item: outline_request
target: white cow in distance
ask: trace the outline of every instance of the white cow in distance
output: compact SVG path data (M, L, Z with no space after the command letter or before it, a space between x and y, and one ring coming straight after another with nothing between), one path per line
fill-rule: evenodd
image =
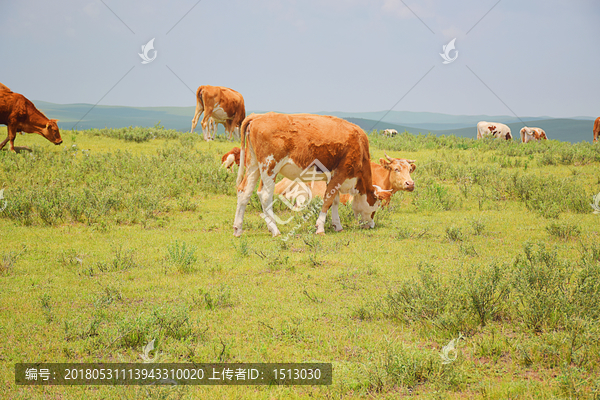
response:
M501 123L493 122L480 121L477 125L477 139L482 139L487 137L500 138L498 139L512 140L511 129L506 125Z
M530 127L524 127L520 130L520 134L522 143L527 143L531 141L546 140L548 139L544 130L540 128Z
M383 131L383 135L387 137L393 137L397 135L398 134L397 130L393 129L386 129L384 130Z

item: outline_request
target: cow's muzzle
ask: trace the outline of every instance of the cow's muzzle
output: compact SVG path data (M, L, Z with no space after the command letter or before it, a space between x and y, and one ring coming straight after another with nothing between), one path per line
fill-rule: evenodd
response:
M55 145L59 145L63 143L62 139L60 142L55 142Z

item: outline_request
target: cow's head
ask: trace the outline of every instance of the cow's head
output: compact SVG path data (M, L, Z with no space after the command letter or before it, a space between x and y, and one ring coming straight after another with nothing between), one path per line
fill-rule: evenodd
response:
M537 130L534 130L534 137L538 140L547 140L547 138L545 132L542 130L541 129L539 130L535 129Z
M359 219L363 223L362 227L367 228L374 228L374 215L380 206L382 198L384 200L388 193L380 188L372 185L370 188L365 188L367 193L363 194L357 191L352 200L352 206L355 217Z
M394 158L390 157L384 152L386 159L380 158L379 162L385 169L389 171L389 179L391 186L394 191L402 190L413 191L415 186L410 174L415 171L416 167L414 160Z
M62 140L59 129L57 124L58 120L56 119L50 119L40 133L43 136L54 144L58 145L62 143Z
M375 195L381 206L387 206L391 200L391 197L393 193L393 189L385 190L380 187L376 185L373 185L373 186L375 190ZM374 213L373 213L371 217L374 217Z

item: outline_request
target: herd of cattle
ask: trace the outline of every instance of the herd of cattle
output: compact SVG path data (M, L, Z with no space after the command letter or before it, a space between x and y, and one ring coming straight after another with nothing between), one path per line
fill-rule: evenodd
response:
M317 233L324 233L324 225L328 210L332 210L331 221L336 232L343 229L338 212L339 202L346 203L352 195L352 206L355 216L363 222L365 227L374 227L374 215L380 205L386 205L394 193L401 190L414 191L414 182L409 175L416 169L415 161L386 156L375 163L370 160L369 142L366 133L358 126L338 117L307 114L283 114L271 112L264 114L252 114L246 118L244 100L241 94L229 88L205 85L199 87L196 93L197 103L191 131L195 129L201 115L204 114L201 123L204 140L214 139L218 124L222 124L230 140L235 136L241 140L241 148L235 148L222 157L223 166L230 168L234 163L239 165L237 180L237 206L233 228L235 237L241 235L245 210L256 185L260 181L257 193L263 209L263 217L272 236L280 234L276 224L278 220L273 211L274 193L291 197L302 188L307 189L306 182L310 182L312 195L323 197L322 207L316 223ZM56 145L62 142L56 119L49 119L26 98L0 83L0 123L8 126L7 138L0 145L0 150L10 141L10 151L15 152L14 143L17 132L38 133ZM510 128L502 123L480 121L477 125L477 139L489 137L512 140ZM520 132L522 143L548 138L541 128L523 127ZM592 141L597 142L600 131L600 117L595 120ZM389 136L398 134L394 129L385 129L382 134ZM277 175L285 177L276 184Z

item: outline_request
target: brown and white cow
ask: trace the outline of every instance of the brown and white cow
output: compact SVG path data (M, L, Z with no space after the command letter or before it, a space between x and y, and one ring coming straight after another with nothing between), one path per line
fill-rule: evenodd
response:
M49 119L40 111L36 108L32 102L20 94L12 92L9 88L0 83L0 124L7 125L8 134L6 139L0 143L0 150L10 141L10 151L15 152L14 143L17 133L21 132L32 133L38 133L53 143L59 145L62 141L56 119Z
M230 141L235 133L239 137L239 128L245 117L245 109L244 100L241 94L234 90L226 87L203 85L198 88L196 94L197 103L194 117L192 121L191 133L196 127L201 114L205 112L201 124L205 140L212 140L216 134L216 128L218 124L224 125L226 133L228 133ZM213 121L209 121L212 117Z
M593 129L593 142L597 142L600 135L600 117L598 117L595 121Z
M240 155L241 149L238 147L234 147L234 148L222 156L222 163L221 168L225 167L230 171L234 164L240 165Z
M520 134L522 143L527 143L531 141L548 140L545 132L543 129L534 127L524 127L520 130Z
M508 140L512 140L511 129L506 125L501 123L481 121L477 125L477 139L482 139L488 137L498 138Z
M416 169L415 161L398 158L392 158L385 154L385 159L381 157L378 164L370 160L373 184L385 191L390 191L387 193L385 192L380 195L382 207L388 204L392 195L398 191L413 191L415 186L410 174ZM326 182L320 181L314 183L311 189L312 195L324 198L326 191ZM284 178L275 185L275 194L283 194L289 186L293 184L291 180ZM340 203L345 204L350 200L352 196L348 194L340 194Z
M276 175L281 174L291 180L302 179L310 175L315 180L328 180L327 191L316 225L318 233L324 233L324 225L328 209L332 207L332 222L336 231L343 230L338 212L339 193L349 193L354 195L353 210L370 228L374 227L373 217L380 204L377 188L373 186L369 154L369 144L367 136L360 127L337 117L306 114L290 114L268 113L250 115L243 121L241 129L241 164L238 173L238 199L235 219L233 227L235 236L241 236L244 213L258 179L262 180L263 186L257 191L263 210L262 216L273 236L280 234L272 208Z
M383 130L383 135L387 137L395 137L398 133L398 131L394 129L387 129Z

